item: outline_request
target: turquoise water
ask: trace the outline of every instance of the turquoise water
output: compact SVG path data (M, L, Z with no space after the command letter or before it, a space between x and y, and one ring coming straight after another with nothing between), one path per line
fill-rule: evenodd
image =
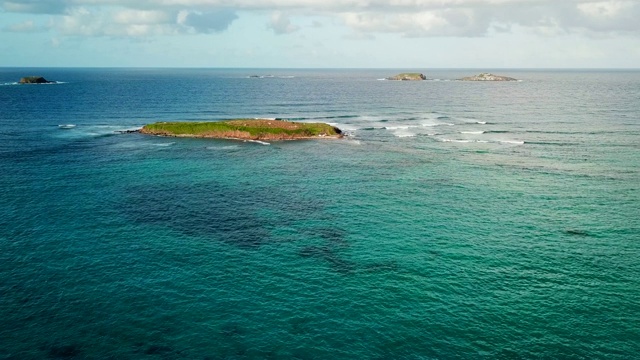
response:
M448 80L480 72L475 70L438 70L424 74L440 81L410 82L380 81L397 70L19 69L0 69L0 188L0 359L72 358L77 359L330 359L388 359L637 358L640 351L640 71L494 71L523 80L516 83L467 83ZM333 123L351 135L341 140L259 143L218 140L162 138L116 132L163 120L214 120L236 117L274 117ZM32 72L61 83L53 85L12 85L15 80ZM274 77L248 78L255 74Z

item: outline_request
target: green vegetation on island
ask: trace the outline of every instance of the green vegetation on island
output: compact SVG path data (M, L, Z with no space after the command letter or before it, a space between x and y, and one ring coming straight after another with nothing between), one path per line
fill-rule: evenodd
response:
M146 125L140 130L141 133L162 136L185 137L220 138L251 140L286 140L320 138L337 138L342 137L342 131L336 127L323 123L305 123L266 119L236 119L234 120L207 122L159 122Z
M418 73L402 73L392 77L388 77L387 80L412 81L419 80L426 80L426 76L424 74Z

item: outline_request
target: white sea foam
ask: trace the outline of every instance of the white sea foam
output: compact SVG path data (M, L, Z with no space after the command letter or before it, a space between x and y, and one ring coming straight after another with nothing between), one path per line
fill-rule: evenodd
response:
M491 143L491 141L485 140L464 139L452 139L444 138L442 139L438 139L442 142L457 143L479 143L484 144Z
M445 138L440 140L443 142L461 143L469 143L473 142L472 140L468 140L454 139L447 139Z
M270 143L258 140L244 140L247 142L257 143L263 145L271 145Z
M406 137L415 137L416 135L416 134L406 131L397 131L392 133L397 137L403 138Z
M209 150L221 151L224 150L230 150L239 149L239 146L237 145L230 145L226 146L207 146L206 149Z
M476 121L477 124L482 124L483 125L488 123L485 121Z
M382 129L391 130L404 130L417 126L384 126L386 127L382 127Z
M441 120L449 117L443 117L437 113L415 114L402 113L394 115L361 115L355 116L347 123L329 122L329 125L335 126L344 131L377 131L384 130L392 132L395 136L415 136L419 133L421 128L440 126L453 126L453 123L445 122Z
M483 131L462 131L459 133L464 134L482 134L485 132Z
M175 144L175 142L172 142L168 143L154 143L150 144L153 146L162 147L167 147Z
M516 140L501 140L498 142L505 144L523 145L525 143L524 141Z
M262 79L269 78L273 78L286 79L295 78L295 76L291 75L281 75L277 76L269 74L265 75L250 75L246 77L249 78L258 78Z
M26 85L30 86L37 85L52 85L61 84L65 84L68 82L57 81L53 81L48 83L34 84L21 84L18 82L14 82L0 83L0 86L4 86L21 85Z
M518 140L500 140L494 139L490 140L468 139L462 139L442 138L437 139L442 142L457 143L475 143L484 144L491 143L495 144L512 145L522 145L526 142Z
M61 124L57 126L60 129L68 130L63 132L65 137L70 137L74 138L83 137L99 137L117 135L130 131L140 130L143 127L133 127L121 125L108 125L66 124Z
M421 123L420 123L419 127L428 127L445 126L452 126L456 125L452 123L432 122L423 122Z

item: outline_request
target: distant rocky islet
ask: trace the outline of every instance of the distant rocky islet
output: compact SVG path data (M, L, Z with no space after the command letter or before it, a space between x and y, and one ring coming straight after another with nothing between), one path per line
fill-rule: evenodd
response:
M490 73L485 72L477 75L465 77L456 80L463 81L519 81L516 79L511 77L499 75L495 75ZM429 80L424 74L420 73L400 73L400 74L393 76L385 78L385 80L402 81L416 81Z
M20 84L43 84L56 83L56 81L50 81L40 76L28 76L26 77L22 77L19 81Z
M418 81L425 80L427 79L425 75L421 73L402 73L397 75L386 78L386 80L403 81Z
M501 82L506 81L518 81L518 79L506 76L492 74L485 72L477 75L460 78L459 81L490 81L494 82L497 81ZM401 73L396 75L385 78L385 80L400 81L423 81L429 79L422 73ZM19 80L19 84L47 84L56 83L56 81L50 81L41 76L26 76L28 77L23 77ZM249 77L260 77L256 75L252 75Z
M506 76L492 74L485 72L477 75L460 78L459 81L518 81L518 79ZM401 73L396 75L385 78L386 80L399 81L418 81L429 80L423 73ZM28 77L23 77L19 80L19 84L43 84L56 83L56 81L50 81L41 76L26 76ZM260 77L256 75L252 75L249 77Z
M479 74L474 76L464 77L459 80L462 81L518 81L517 79L510 77L498 75L496 75L489 73L481 73Z

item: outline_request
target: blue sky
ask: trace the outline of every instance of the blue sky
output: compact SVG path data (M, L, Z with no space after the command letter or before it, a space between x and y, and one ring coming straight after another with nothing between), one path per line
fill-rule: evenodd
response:
M295 0L0 0L0 66L175 67L231 67L432 68L640 68L640 0Z

